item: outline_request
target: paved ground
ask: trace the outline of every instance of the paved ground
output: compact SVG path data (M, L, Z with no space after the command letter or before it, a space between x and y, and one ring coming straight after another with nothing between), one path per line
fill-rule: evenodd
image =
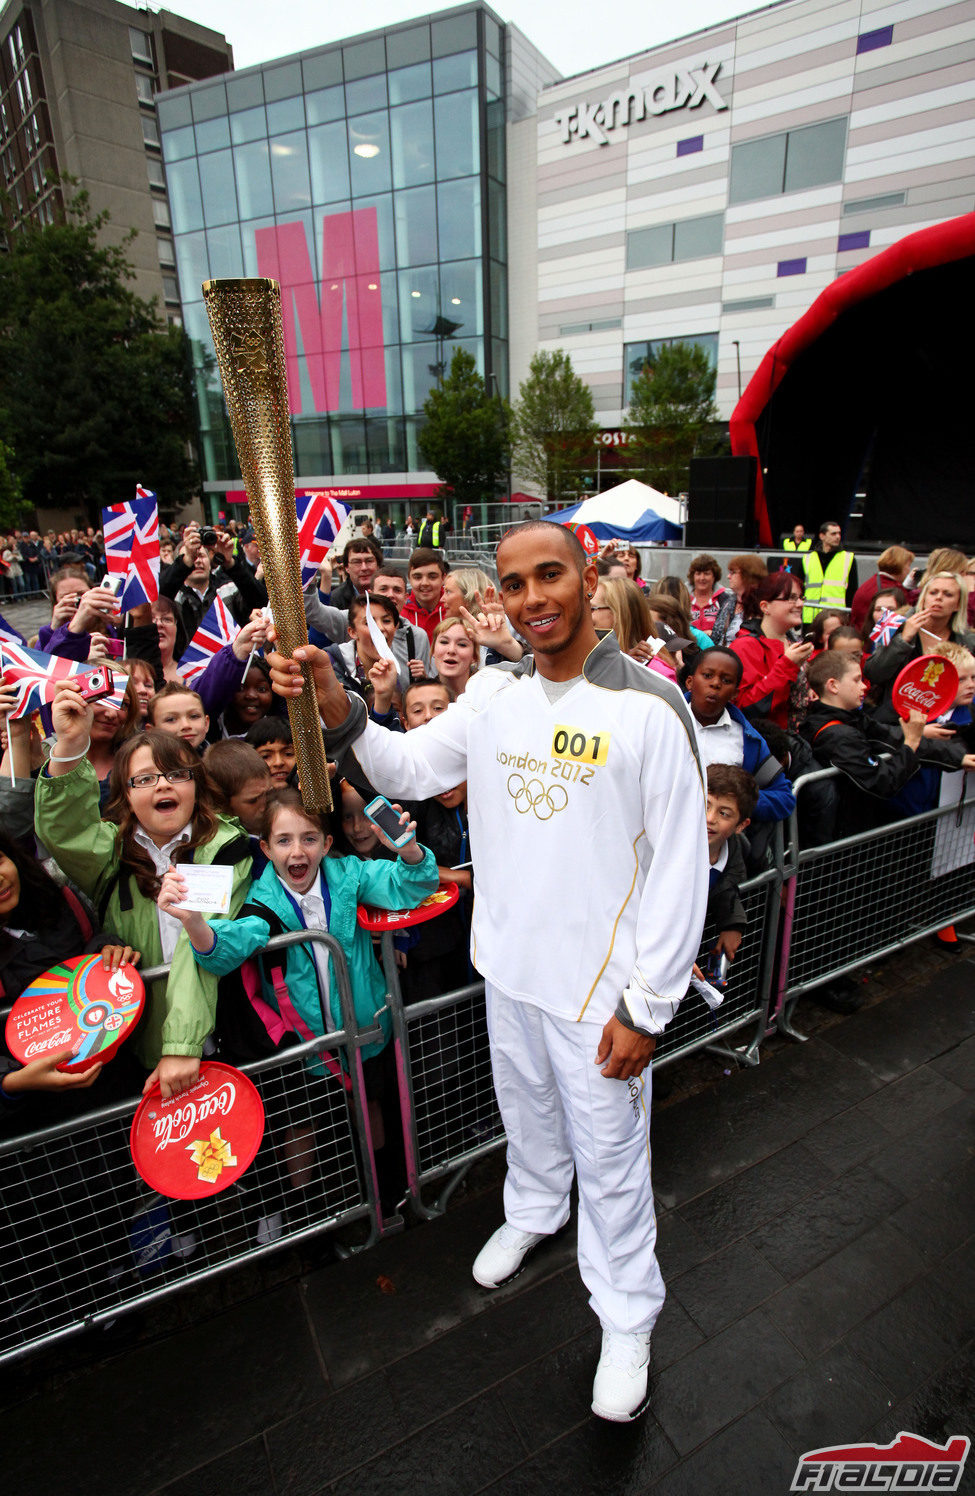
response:
M550 1490L596 1496L757 1496L788 1491L798 1453L838 1441L886 1441L904 1429L936 1439L972 1432L975 1186L975 967L963 959L796 1046L773 1046L760 1065L658 1111L654 1123L654 1172L660 1212L660 1256L670 1292L653 1341L652 1411L635 1427L608 1426L587 1412L598 1337L575 1267L571 1231L539 1252L519 1280L492 1296L472 1284L469 1262L501 1217L496 1168L442 1219L389 1239L362 1256L290 1273L288 1253L256 1281L243 1270L117 1325L123 1345L81 1340L7 1371L3 1485L23 1496L82 1491L107 1496L366 1496L370 1493L537 1496Z

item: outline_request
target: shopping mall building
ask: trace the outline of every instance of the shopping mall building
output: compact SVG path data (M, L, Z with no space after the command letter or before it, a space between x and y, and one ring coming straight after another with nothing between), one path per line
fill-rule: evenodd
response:
M422 404L458 346L470 350L492 391L515 395L535 350L564 348L592 389L607 463L614 460L631 379L665 342L680 339L701 343L716 365L718 407L725 418L768 348L837 276L914 230L971 211L975 203L975 8L926 0L784 0L775 5L565 80L520 33L483 4L468 5L157 96L184 322L194 348L206 489L212 513L242 498L200 288L205 278L270 275L282 283L297 482L395 511L418 510L438 490L417 449Z

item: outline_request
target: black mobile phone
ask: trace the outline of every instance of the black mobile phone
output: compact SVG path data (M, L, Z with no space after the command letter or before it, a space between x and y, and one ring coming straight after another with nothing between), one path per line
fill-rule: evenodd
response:
M401 825L399 813L395 811L389 801L383 795L378 795L364 807L364 814L375 827L385 834L397 849L406 845L415 835L415 831L406 829Z

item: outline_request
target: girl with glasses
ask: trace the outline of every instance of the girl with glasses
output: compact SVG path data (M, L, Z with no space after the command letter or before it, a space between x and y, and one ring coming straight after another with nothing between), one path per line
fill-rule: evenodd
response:
M178 918L156 906L163 876L172 864L228 864L233 870L228 917L233 919L245 900L251 865L249 845L237 822L217 814L200 759L190 744L170 733L151 729L129 738L119 748L112 769L105 822L99 819L98 783L87 756L94 713L73 680L59 681L51 710L56 737L49 762L38 778L35 804L37 833L64 871L96 904L103 922L142 955L144 965L171 964L170 977L151 984L143 1017L131 1041L134 1052L150 1072L145 1089L158 1080L164 1097L177 1095L196 1083L205 1039L214 1027L217 979L197 966Z

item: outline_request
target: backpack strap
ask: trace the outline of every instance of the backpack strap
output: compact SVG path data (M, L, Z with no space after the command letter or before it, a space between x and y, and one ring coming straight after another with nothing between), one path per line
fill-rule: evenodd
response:
M245 835L235 838L217 850L211 865L218 866L234 866L253 855L249 840ZM265 918L271 911L266 911L261 914L261 918ZM279 929L276 933L282 933Z

